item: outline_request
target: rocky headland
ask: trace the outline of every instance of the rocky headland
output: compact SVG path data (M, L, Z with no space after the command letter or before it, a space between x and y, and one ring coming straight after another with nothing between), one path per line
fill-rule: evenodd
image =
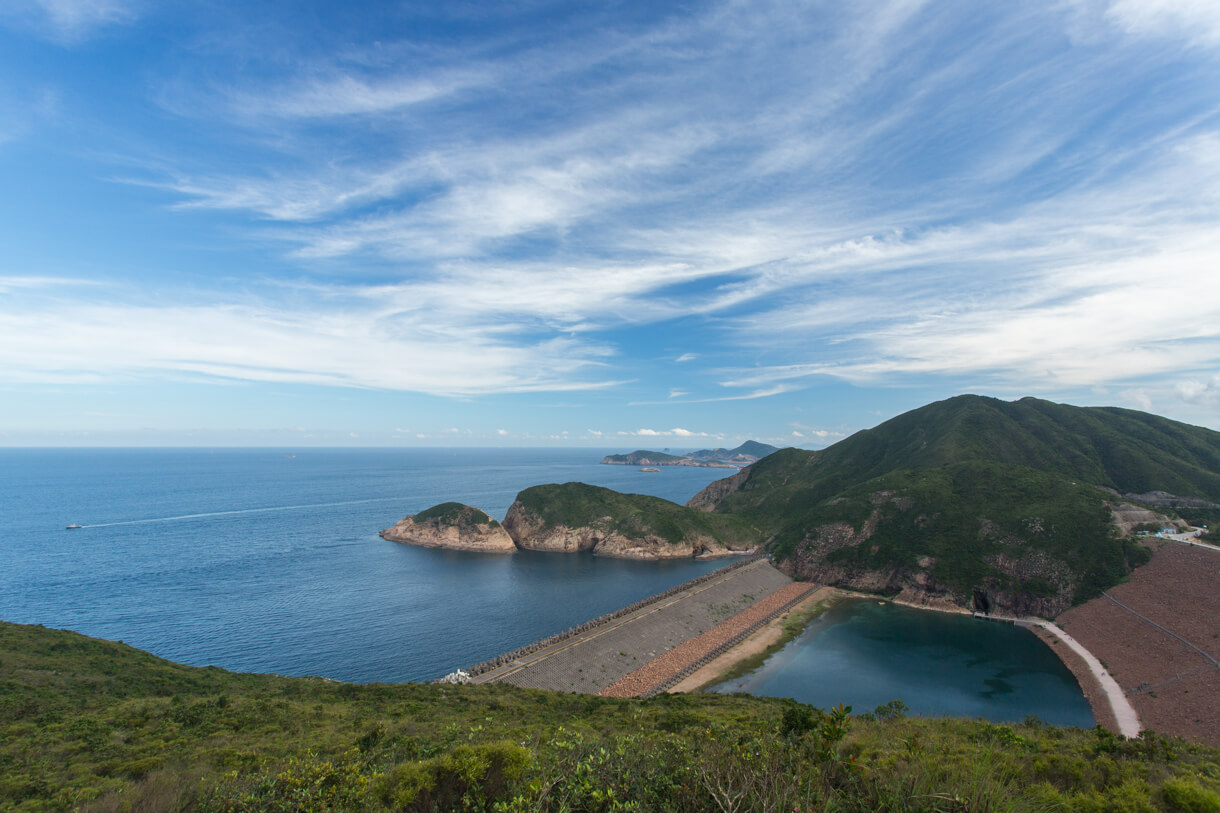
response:
M479 509L453 502L439 505L418 514L406 517L390 528L381 531L380 536L386 540L419 546L489 553L514 553L518 548L504 527Z
M717 539L707 534L692 533L675 542L654 533L645 532L627 535L614 527L615 519L608 515L580 525L553 524L544 519L540 514L524 506L518 501L511 506L505 518L504 525L520 549L566 553L590 551L596 555L621 558L656 560L687 558L709 558L736 555L746 552L731 550Z
M540 551L564 553L587 552L608 557L651 560L724 557L751 553L759 546L752 528L734 519L701 512L652 496L627 494L580 483L538 485L522 491L508 511L502 526L477 508L449 502L406 518L380 534L387 540L428 547L487 552Z

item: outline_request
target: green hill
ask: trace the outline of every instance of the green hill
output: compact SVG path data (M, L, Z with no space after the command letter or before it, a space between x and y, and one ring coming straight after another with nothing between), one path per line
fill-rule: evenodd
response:
M818 710L783 700L720 695L664 696L642 702L517 689L511 686L361 685L180 666L126 646L59 631L0 623L0 809L16 811L598 811L817 810L840 811L1211 811L1220 808L1220 750L1150 735L1126 742L1105 732L1047 727L1035 720L1007 726L976 720L906 718L898 702L864 715Z
M772 552L794 575L873 590L930 594L960 604L1052 616L1116 583L1148 556L1142 548L1117 534L1110 521L1110 506L1120 500L1114 493L1162 492L1220 503L1220 433L1131 410L1075 407L1029 398L1014 402L966 395L918 408L820 451L782 450L766 457L734 477L708 487L689 504L741 518L761 529Z
M499 526L498 522L479 509L456 502L446 502L432 507L413 516L414 520L419 523L432 522L464 528L487 525L494 527Z
M673 545L700 539L714 540L730 547L743 548L752 546L758 537L757 529L738 516L712 514L683 506L653 496L621 493L610 489L575 482L563 484L548 484L531 487L519 493L505 522L511 533L517 533L525 518L529 518L530 534L536 536L561 527L573 529L594 528L635 539L651 536Z

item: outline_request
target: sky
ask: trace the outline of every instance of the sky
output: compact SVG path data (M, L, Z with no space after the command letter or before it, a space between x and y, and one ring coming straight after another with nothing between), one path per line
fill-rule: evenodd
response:
M964 393L1135 408L1220 430L1220 5L1211 0L753 2L230 2L226 0L6 0L0 7L0 445L567 446L632 449L732 446L748 438L815 449L926 403Z

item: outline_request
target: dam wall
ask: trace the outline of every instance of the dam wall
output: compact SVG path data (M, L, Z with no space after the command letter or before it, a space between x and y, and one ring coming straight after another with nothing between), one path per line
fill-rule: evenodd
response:
M474 676L472 682L483 683L501 682L523 687L596 694L662 655L703 634L793 583L791 578L777 570L765 559L757 559L719 570L645 602L635 609L606 616L582 631L553 642L525 648L528 652L512 658L513 653L494 660L499 664Z

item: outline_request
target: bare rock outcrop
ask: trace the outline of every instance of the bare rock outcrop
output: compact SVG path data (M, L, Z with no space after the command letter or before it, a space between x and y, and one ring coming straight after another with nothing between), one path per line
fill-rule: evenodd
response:
M519 502L515 502L508 511L504 521L504 527L519 549L569 553L591 551L596 555L608 557L651 560L689 558L711 558L721 556L739 555L742 551L731 551L716 539L703 535L689 535L679 542L671 542L658 535L648 533L627 535L615 529L610 516L601 517L588 524L576 527L549 523Z
M1171 526L1184 530L1187 525L1184 521L1172 518L1142 506L1129 503L1123 503L1116 506L1111 506L1112 518L1113 523L1122 535L1130 534L1141 525L1150 525Z
M380 536L386 540L419 546L478 552L499 553L512 553L518 550L512 538L502 525L493 520L477 508L452 503L440 506L403 519L390 528L380 532Z

